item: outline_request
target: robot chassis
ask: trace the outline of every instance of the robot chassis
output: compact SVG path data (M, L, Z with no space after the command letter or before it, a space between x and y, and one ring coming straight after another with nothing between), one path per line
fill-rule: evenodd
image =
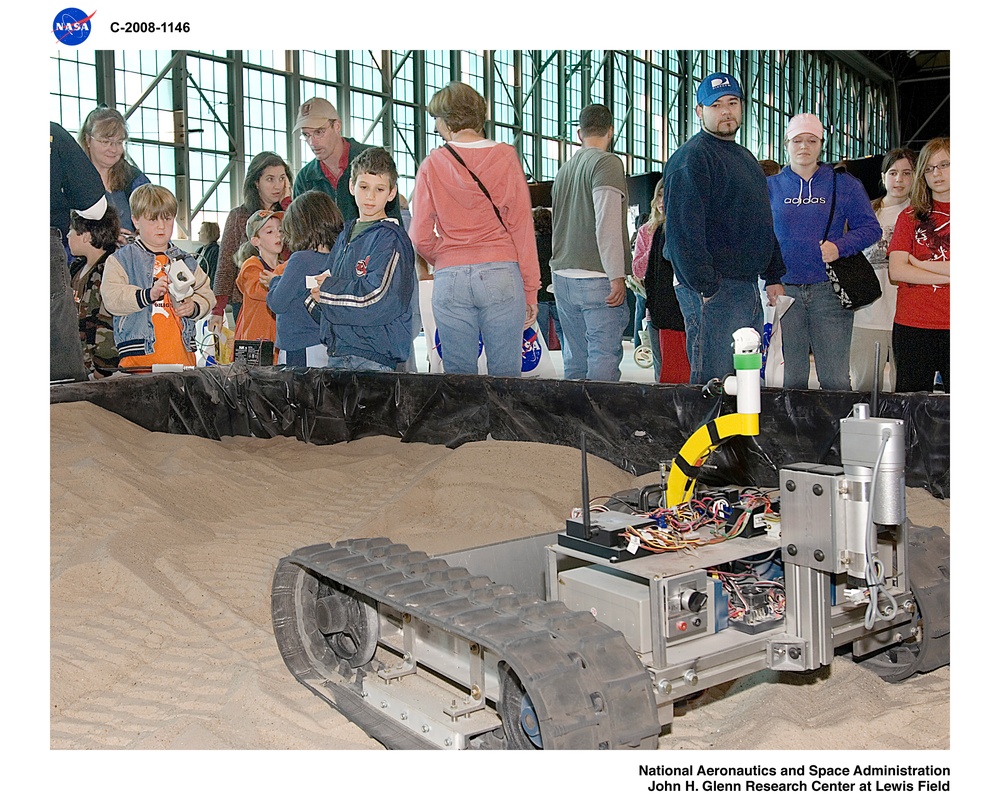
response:
M697 471L714 449L731 436L757 434L760 407L759 338L751 328L734 333L735 375L709 385L737 397L737 412L709 421L686 442L660 485L618 495L627 511L589 510L583 446L584 508L558 532L432 557L385 538L355 539L300 548L278 562L272 589L273 625L280 653L293 676L388 748L411 749L653 749L676 704L713 686L762 670L808 672L829 664L844 644L891 682L949 663L948 541L940 530L911 528L905 516L904 433L902 420L871 418L867 404L858 404L841 425L842 466L794 463L780 469L780 521L748 513L750 535L726 535L701 548L644 554L642 532L664 508L681 508L694 499ZM741 598L740 619L730 620L732 603L720 578L733 566L768 562L777 563L784 593L778 609L765 591Z

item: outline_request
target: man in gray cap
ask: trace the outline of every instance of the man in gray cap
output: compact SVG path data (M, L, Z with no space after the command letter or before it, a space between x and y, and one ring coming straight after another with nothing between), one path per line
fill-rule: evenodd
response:
M356 202L350 191L350 164L357 154L373 146L359 143L342 135L342 123L335 107L327 100L316 97L302 102L293 132L301 132L301 136L308 144L316 158L304 165L295 178L293 189L293 198L311 190L319 190L332 197L344 216L345 227L349 228L359 215ZM386 207L387 215L401 221L398 199L393 199Z
M757 276L763 279L772 305L785 269L775 235L766 178L754 154L734 141L742 122L744 95L735 77L726 73L708 74L698 87L696 112L703 128L671 155L664 169L665 258L671 261L680 284L676 289L687 331L692 383L701 383L733 373L732 333L743 326L762 330L763 317Z

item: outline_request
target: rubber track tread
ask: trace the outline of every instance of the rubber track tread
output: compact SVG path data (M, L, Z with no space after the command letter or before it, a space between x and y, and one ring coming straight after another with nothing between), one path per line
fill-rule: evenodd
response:
M423 747L410 732L386 733L383 719L375 723L359 698L363 681L371 678L361 669L349 690L332 678L340 666L318 631L309 629L310 588L318 577L490 650L517 674L534 706L545 749L608 749L655 748L660 730L650 677L622 635L585 612L573 612L560 602L550 602L499 584L385 538L354 539L302 548L279 561L271 597L275 631L282 657L295 677L389 747ZM296 573L301 570L311 577L307 581Z

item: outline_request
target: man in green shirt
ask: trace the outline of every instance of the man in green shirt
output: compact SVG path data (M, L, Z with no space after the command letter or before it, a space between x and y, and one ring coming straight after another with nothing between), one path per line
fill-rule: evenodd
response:
M623 335L629 319L624 276L631 273L631 253L626 225L628 198L623 164L619 157L610 152L614 136L613 118L607 106L592 104L582 110L577 134L583 146L560 168L553 185L552 255L550 262L557 309L563 333L564 378L617 381L621 378L620 364L623 356Z
M293 198L311 190L321 190L335 201L343 216L348 229L359 216L357 204L350 190L350 164L357 155L373 146L362 144L342 135L342 122L336 109L329 101L317 97L305 101L300 108L293 132L298 130L317 158L304 165L295 178L293 189ZM386 207L386 214L402 223L398 200L394 198Z

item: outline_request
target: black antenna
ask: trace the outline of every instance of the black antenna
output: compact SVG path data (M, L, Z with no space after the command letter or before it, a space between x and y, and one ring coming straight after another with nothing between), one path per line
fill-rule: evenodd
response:
M585 538L591 539L590 509L589 511L589 483L587 463L586 436L585 431L581 430L580 437L580 444L582 463L582 479L581 483L582 491L582 519Z
M885 364L880 364L880 342L876 341L874 344L874 371L870 402L871 416L879 417L878 408L879 391Z

